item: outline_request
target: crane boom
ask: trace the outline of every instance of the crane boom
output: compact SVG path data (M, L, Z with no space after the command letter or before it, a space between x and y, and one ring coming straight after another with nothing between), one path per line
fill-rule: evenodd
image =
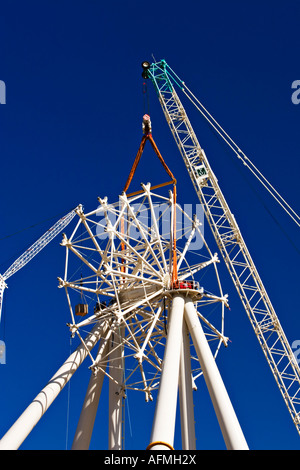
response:
M143 74L152 80L156 90L166 119L179 149L196 192L203 207L208 222L251 324L298 432L300 435L300 370L292 350L247 247L234 216L231 212L203 149L200 145L183 106L175 90L165 60L146 66Z
M49 229L32 245L19 257L15 260L11 266L7 269L3 275L0 274L0 319L1 321L2 304L4 291L7 286L5 281L23 267L30 261L51 241L71 222L76 213L76 208L60 219Z

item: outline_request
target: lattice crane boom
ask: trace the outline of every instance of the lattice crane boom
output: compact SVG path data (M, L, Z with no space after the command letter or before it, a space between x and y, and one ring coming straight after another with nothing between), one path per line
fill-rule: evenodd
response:
M13 262L11 266L7 269L3 275L0 274L0 321L1 317L4 289L7 287L6 280L22 268L30 261L50 242L69 224L76 214L76 208L60 219L50 228L35 242L19 257Z
M300 370L292 350L247 247L235 218L231 211L219 186L218 181L211 168L204 151L201 147L183 106L175 90L165 61L150 64L143 63L143 76L152 80L158 95L165 117L182 156L190 177L203 208L207 219L216 241L251 324L295 425L300 435Z

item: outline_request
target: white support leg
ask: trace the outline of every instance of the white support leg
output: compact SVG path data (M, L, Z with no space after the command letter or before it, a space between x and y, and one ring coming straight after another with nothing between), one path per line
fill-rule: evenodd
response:
M122 333L123 326L116 329L116 332L111 337L109 365L109 373L112 378L109 382L109 450L122 450L122 403L123 395L120 384L122 384L124 379L123 376L123 356Z
M191 335L209 392L219 423L227 449L230 450L247 450L248 447L228 394L210 348L204 333L192 300L188 297L185 302L185 319Z
M172 301L171 311L169 317L167 338L164 356L160 383L155 413L150 444L147 449L158 450L173 449L176 412L178 390L179 370L180 357L182 337L182 328L184 305L184 298L180 295L175 295Z
M44 389L42 390L14 424L3 437L0 442L0 450L14 450L18 449L25 439L47 410L67 383L86 357L88 353L95 345L101 336L103 325L97 324L85 340L88 352L81 342L78 347L69 357L62 366L51 379Z
M72 446L72 450L88 450L92 434L100 397L103 383L105 375L103 371L99 370L96 375L92 370L89 383L83 405L77 427ZM100 340L101 342L96 360L97 363L101 361L101 358L107 356L109 345L109 339ZM107 332L108 326L105 332L104 330L103 335Z
M179 387L180 409L181 423L182 445L182 450L195 450L196 448L195 426L194 415L193 392L191 365L190 353L189 334L185 321L183 321L183 331L180 362Z

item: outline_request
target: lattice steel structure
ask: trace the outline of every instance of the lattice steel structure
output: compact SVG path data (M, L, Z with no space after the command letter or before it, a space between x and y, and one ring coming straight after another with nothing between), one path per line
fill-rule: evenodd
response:
M217 268L218 256L210 251L202 233L200 220L185 212L174 200L172 190L166 195L153 193L150 183L142 186L142 191L130 197L124 192L117 203L110 204L106 199L99 198L99 207L86 214L81 205L76 209L77 223L69 238L65 233L61 244L66 249L65 275L59 278L59 287L65 289L70 313L70 333L80 339L80 345L0 441L0 449L18 448L84 360L89 356L91 375L73 443L72 449L88 449L104 379L109 379L108 449L122 450L122 433L123 403L128 393L143 392L147 401L153 401L153 394L157 395L156 408L148 449L173 449L178 389L180 398L182 438L183 449L196 449L194 421L193 392L198 377L204 375L226 445L230 449L245 449L247 445L215 360L221 345L227 346L228 339L224 332L224 312L229 305L227 295L223 293ZM173 282L174 256L174 241L175 237L177 279ZM190 250L198 242L198 253ZM98 343L98 351L94 354L91 349ZM206 281L199 283L198 276Z
M234 216L231 212L204 151L201 147L183 106L174 88L175 83L185 92L185 85L163 60L145 67L145 75L151 79L156 89L163 112L182 156L189 175L199 199L203 205L208 222L254 331L299 434L300 434L300 370L292 350L245 242Z

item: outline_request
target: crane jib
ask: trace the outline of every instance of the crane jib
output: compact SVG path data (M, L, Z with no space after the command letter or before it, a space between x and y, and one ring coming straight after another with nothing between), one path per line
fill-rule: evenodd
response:
M200 145L183 106L173 86L172 81L184 91L184 84L164 61L150 64L147 70L147 78L151 79L158 94L160 103L166 119L181 154L194 187L200 201L204 208L205 214L213 234L254 331L298 432L300 435L300 370L292 350L247 247L234 216L231 212L203 149ZM274 197L285 209L299 226L300 217L290 208L272 186L268 185L268 190L274 192ZM225 139L230 146L237 154L239 158L243 158L247 165L251 166L251 162L239 149L235 149L233 140L225 133ZM267 187L267 180L258 171L259 178ZM213 126L217 127L217 123L207 111ZM257 170L253 165L253 172Z
M4 291L7 286L5 281L14 274L26 265L30 261L51 241L69 224L74 217L76 213L74 209L65 216L60 219L43 235L32 245L18 258L13 262L11 266L7 269L3 275L0 274L0 320L1 322L1 317Z

